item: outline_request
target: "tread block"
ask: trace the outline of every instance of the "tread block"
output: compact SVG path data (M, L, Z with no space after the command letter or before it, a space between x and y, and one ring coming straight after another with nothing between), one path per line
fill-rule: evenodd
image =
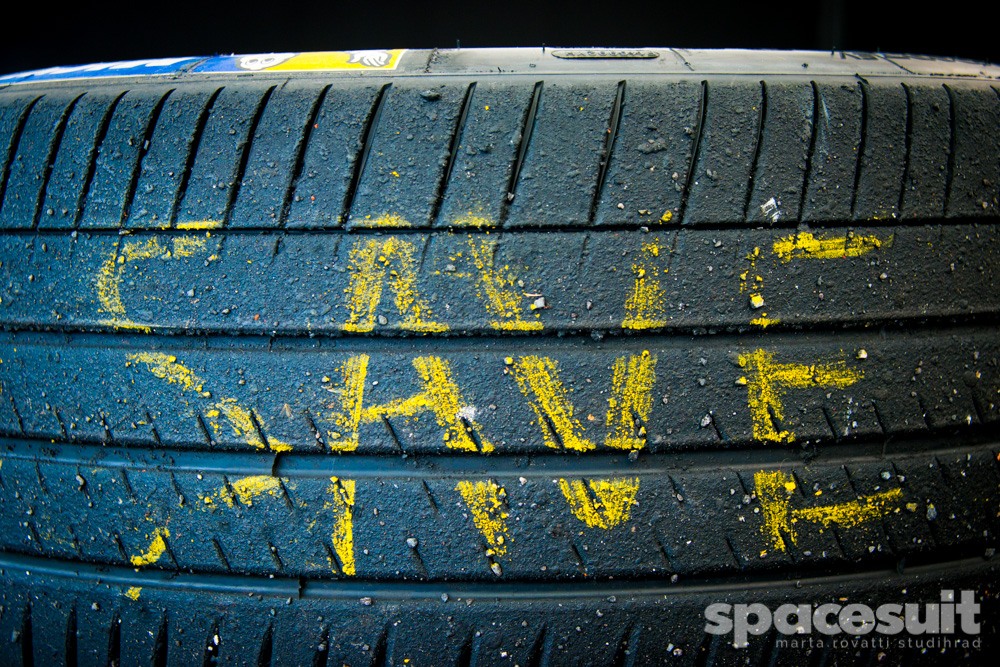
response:
M33 106L24 124L16 154L10 165L0 216L0 229L29 229L33 227L38 213L37 208L42 197L49 166L50 155L57 146L65 114L70 110L78 93L45 95Z
M506 202L512 171L518 155L525 119L534 87L487 80L477 81L468 108L466 122L459 143L451 176L446 186L437 223L441 227L494 226L500 222Z
M945 198L947 194L947 167L951 150L950 98L944 87L907 83L907 89L909 103L907 165L904 175L901 215L905 219L917 219L945 215Z
M216 99L200 139L186 190L177 213L176 226L192 225L221 226L227 218L231 204L231 191L241 177L240 168L242 157L252 139L249 135L253 122L271 90L259 86L226 86Z
M541 89L530 139L510 206L507 227L543 226L582 226L588 224L612 109L617 93L617 85L610 83L598 86L579 83L545 83ZM527 127L519 141L525 141L528 135Z
M814 91L808 83L768 82L764 85L766 109L758 152L756 170L753 175L753 188L746 214L747 222L765 222L776 223L782 220L800 220L800 208L810 146Z
M0 545L9 552L132 567L153 572L178 569L225 574L371 581L386 580L471 582L601 580L609 578L668 580L673 577L797 567L885 563L946 548L953 554L977 554L995 542L994 492L1000 483L991 448L981 445L934 452L902 443L887 449L883 459L841 454L830 444L808 465L792 455L734 465L709 457L670 473L664 456L629 466L624 455L602 466L548 461L545 468L491 468L489 461L446 469L432 465L373 468L373 462L286 468L282 476L244 474L219 459L215 470L181 467L181 455L165 469L130 467L123 477L122 460L75 465L73 447L6 446Z
M734 222L742 221L745 216L747 185L751 180L761 113L762 87L757 81L721 86L706 85L705 113L697 155L698 159L692 177L684 222L689 224L694 221L707 223Z
M1000 378L990 360L999 354L991 334L953 331L937 334L897 331L883 337L868 333L801 343L794 335L770 338L772 342L749 347L722 340L690 351L652 344L599 352L557 346L534 354L508 349L484 351L377 351L367 348L290 349L261 354L268 341L247 349L219 348L210 350L124 346L105 349L83 346L53 352L49 344L19 340L0 343L0 381L18 413L7 412L2 432L39 438L143 445L158 444L210 450L283 451L288 447L306 452L341 450L383 454L508 451L520 452L612 450L631 442L658 452L684 447L712 448L761 441L812 441L968 426L985 422L976 411L975 392L996 393ZM356 421L345 415L342 400L346 380L366 383ZM614 368L630 366L649 374L634 393L614 377ZM460 419L423 396L445 390L473 431L468 435ZM544 414L556 415L568 406L574 417L549 427ZM618 401L627 401L634 416L626 420L617 410ZM768 391L763 405L751 401L755 391Z
M314 106L322 101L323 89L314 84L289 84L278 89L270 96L251 141L246 167L230 217L229 228L274 228L283 225L284 208L298 167L298 158L302 150Z
M198 133L199 123L208 111L207 107L217 90L209 87L177 89L165 101L150 139L149 147L142 159L134 196L124 226L131 229L145 229L169 226L187 174L188 162L199 138Z
M92 179L86 193L79 224L80 228L95 228L106 229L119 228L125 218L132 194L132 185L143 155L148 148L147 137L161 104L172 91L162 91L154 95L138 93L129 91L116 105L105 134L95 155Z
M900 84L866 84L866 95L867 111L865 115L866 127L862 128L864 145L857 176L857 185L853 206L853 218L859 220L873 220L899 217L899 205L906 154L907 92Z
M579 331L617 332L841 325L995 314L998 308L998 269L992 258L1000 249L1000 235L994 226L958 225L791 232L786 230L655 231L634 237L610 231L571 234L550 232L525 235L445 234L342 237L338 235L183 233L36 239L33 234L0 237L0 322L9 327L88 328L125 331L201 331L264 335L354 332L381 336L420 333ZM750 299L756 293L764 302L758 309Z
M806 192L800 217L802 221L825 221L850 219L852 195L854 190L858 148L861 142L862 122L862 94L860 84L840 84L814 83L816 95L814 126Z
M76 102L66 123L47 184L44 201L38 220L38 229L68 229L77 227L85 200L85 189L92 180L99 143L115 109L125 92L118 90L97 90L88 92Z
M380 116L372 122L368 159L357 185L357 191L348 222L350 227L428 227L432 222L431 215L448 160L452 139L458 123L467 87L449 82L420 81L394 84L385 91Z
M677 222L684 189L691 163L700 105L701 85L693 82L672 82L666 85L644 80L628 80L618 135L610 158L605 189L597 208L594 224L656 224L665 218Z
M982 216L996 216L1000 204L997 197L1000 192L1000 144L995 138L995 129L1000 123L1000 99L994 89L972 89L948 85L947 89L953 105L953 148L950 189L945 213L949 217Z
M333 86L328 90L320 108L303 157L302 168L297 181L286 224L286 228L321 229L340 227L343 222L340 218L357 160L361 152L366 120L372 111L379 89L373 85L347 87Z

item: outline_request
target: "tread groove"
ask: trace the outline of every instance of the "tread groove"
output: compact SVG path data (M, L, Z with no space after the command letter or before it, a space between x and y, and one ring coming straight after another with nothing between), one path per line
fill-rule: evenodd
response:
M465 93L457 123L451 139L448 160L435 193L430 215L429 223L432 227L437 224L447 189L451 179L458 156L460 147L475 91L478 82L473 81L468 86Z
M23 436L27 435L26 434L22 417L17 407L15 399L8 392L8 397L10 402L12 411L15 417L16 422L18 426L19 433Z
M228 573L233 571L226 557L225 556L221 546L217 539L213 537L211 540L216 554L219 560Z
M204 644L202 667L214 667L217 663L221 647L220 637L218 633L218 622L214 621L210 630Z
M116 611L112 616L111 623L108 634L108 667L120 667L121 663L121 621L120 612Z
M256 663L256 667L271 667L272 662L273 644L273 625L269 624L264 633L261 640L261 645L258 651Z
M810 121L810 139L809 148L806 157L806 166L804 171L803 182L800 198L798 214L798 222L804 221L805 206L808 198L808 192L812 174L813 162L816 146L818 131L818 119L820 99L820 93L816 81L810 81L813 95L813 100L812 115Z
M168 620L165 613L161 619L157 633L154 648L153 667L166 667L168 663Z
M830 430L832 435L832 439L836 442L840 439L836 429L833 419L828 408L825 404L822 409L826 422Z
M738 569L742 570L744 569L744 565L739 558L737 553L733 545L731 538L727 531L724 537L724 541L727 547L728 552L732 558L734 563Z
M170 477L171 485L177 497L179 506L184 506L186 499L179 486L177 482L176 477L172 471ZM226 476L223 476L224 481Z
M78 663L77 621L76 607L72 607L69 611L67 618L67 622L65 648L65 663L66 667L77 667Z
M153 419L147 410L144 414L148 423L155 442L156 442L158 446L162 446L163 443L157 428L153 422Z
M764 137L767 119L768 103L768 93L766 81L760 80L761 107L758 119L758 124L753 156L746 191L743 214L743 221L749 221L750 204L752 199L756 179L759 168L759 160Z
M528 656L528 664L532 667L544 667L549 664L552 645L552 639L548 636L547 625L543 623L537 634L534 642Z
M616 94L606 132L605 140L598 167L598 175L593 197L591 203L588 220L588 227L594 224L605 189L614 150L620 129L627 85L625 80L618 81Z
M330 562L331 568L335 576L343 576L343 566L333 549L329 546L325 540L321 540L320 542L324 550L328 560Z
M176 89L168 89L158 100L151 113L141 141L133 170L126 190L119 224L119 228L123 228L129 216L140 176L142 172L142 164L148 152L163 106Z
M32 224L33 229L37 228L42 214L48 185L67 122L77 103L87 93L82 93L73 99L63 111L56 125L52 141L50 145L42 177L42 181L39 189L34 209ZM0 194L0 202L2 202L2 194Z
M715 664L715 658L721 639L720 635L706 633L699 648L694 663L695 667L713 667Z
M634 650L632 646L636 640L641 627L632 622L627 625L623 630L617 644L617 649L612 664L616 667L632 667L635 661Z
M313 103L302 135L297 143L295 151L295 158L288 182L280 211L279 222L279 228L285 228L296 188L304 167L305 157L317 120L319 112L332 84L328 84L321 91Z
M522 123L517 155L511 169L509 181L501 205L498 226L503 227L506 223L509 216L510 208L516 194L516 189L519 182L520 176L535 127L538 109L540 105L544 86L544 81L537 81L534 86L531 98Z
M312 663L313 667L323 667L327 665L329 650L329 629L325 626L323 626L321 631L319 640L317 644Z
M264 448L271 451L271 444L261 425L255 410L251 408L248 412L250 420L260 442L264 444Z
M869 103L870 105L868 86L863 79L858 85L861 92L862 104L862 108L859 145L858 145L850 210L851 219L856 220L856 207L858 191L860 186L862 171L864 164L864 154L867 142L869 129Z
M701 94L693 148L680 203L677 217L679 224L684 224L685 216L699 158L709 96L709 86L707 80L702 80L701 85Z
M339 220L340 225L346 225L349 221L354 201L363 176L379 123L383 112L386 99L393 84L387 83L382 86L377 95L370 112L366 120L360 148L354 156L351 178L345 195Z
M474 651L473 645L476 643L475 630L471 630L462 643L454 663L458 667L472 667L475 663L473 655Z
M187 191L191 175L203 135L216 101L225 88L220 86L213 93L200 112L195 127L186 158L185 163L171 207L169 219L169 225L175 228L177 221L177 215Z
M323 452L327 451L327 446L318 427L317 426L313 417L308 408L303 410L303 415L308 427L314 436L316 440L317 447Z
M121 101L130 92L126 90L118 95L109 106L102 119L92 147L87 158L87 169L78 195L74 213L73 230L79 229L94 176L101 148L109 130L112 119Z
M27 604L23 613L19 640L20 638L22 667L34 667L34 654L32 624L32 608L30 603Z
M392 648L392 638L393 630L395 626L391 624L383 627L373 647L371 665L379 667L389 667L388 659L391 658Z
M119 554L122 560L128 562L130 561L127 552L117 531L111 531L111 536L112 540L119 552Z
M407 454L406 450L399 439L398 436L387 415L383 414L381 416L381 421L386 431L393 443L403 455Z
M41 100L43 96L38 96L27 105L20 113L12 133L7 155L4 157L2 176L0 176L0 204L4 200L11 168L19 146L23 131L25 125L31 112L37 103Z
M239 149L239 160L234 179L228 190L228 194L221 227L224 229L228 227L232 213L238 198L249 160L257 129L272 95L276 89L276 86L270 86L266 91L257 105L249 126L246 139Z

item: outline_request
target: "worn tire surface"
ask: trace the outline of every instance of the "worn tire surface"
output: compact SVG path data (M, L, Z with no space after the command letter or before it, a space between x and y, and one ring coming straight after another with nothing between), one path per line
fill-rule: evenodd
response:
M471 665L986 664L997 643L1000 380L1000 229L1000 69L985 64L882 54L650 50L623 51L393 51L392 67L225 73L201 59L153 76L96 68L85 79L45 73L0 81L0 663L7 665ZM860 636L887 644L788 645L786 635L767 628L744 645L704 631L709 604L936 603L944 590L973 590L981 606L979 634ZM980 645L903 645L899 637L978 640Z

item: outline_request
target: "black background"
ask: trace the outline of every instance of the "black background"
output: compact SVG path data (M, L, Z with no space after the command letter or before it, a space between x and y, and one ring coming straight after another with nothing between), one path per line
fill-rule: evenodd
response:
M999 62L1000 57L993 3L958 1L922 4L857 2L852 0L826 0L789 5L723 0L635 3L618 0L563 2L407 2L376 0L301 3L291 0L183 3L47 3L18 2L18 17L8 6L0 46L0 73L92 62L160 57L286 51L453 47L459 39L463 47L508 46L622 47L791 48L922 53Z

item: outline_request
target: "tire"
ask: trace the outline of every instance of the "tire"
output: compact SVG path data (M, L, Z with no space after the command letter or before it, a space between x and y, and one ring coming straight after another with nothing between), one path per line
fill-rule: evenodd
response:
M985 664L997 641L998 424L1000 419L999 69L989 65L910 56L720 51L538 51L384 51L347 55L223 58L72 68L7 77L0 100L0 663L14 665L204 664L303 665ZM747 637L707 632L709 604L940 604L943 590L974 591L980 628L948 634L870 634L816 646L763 625Z

